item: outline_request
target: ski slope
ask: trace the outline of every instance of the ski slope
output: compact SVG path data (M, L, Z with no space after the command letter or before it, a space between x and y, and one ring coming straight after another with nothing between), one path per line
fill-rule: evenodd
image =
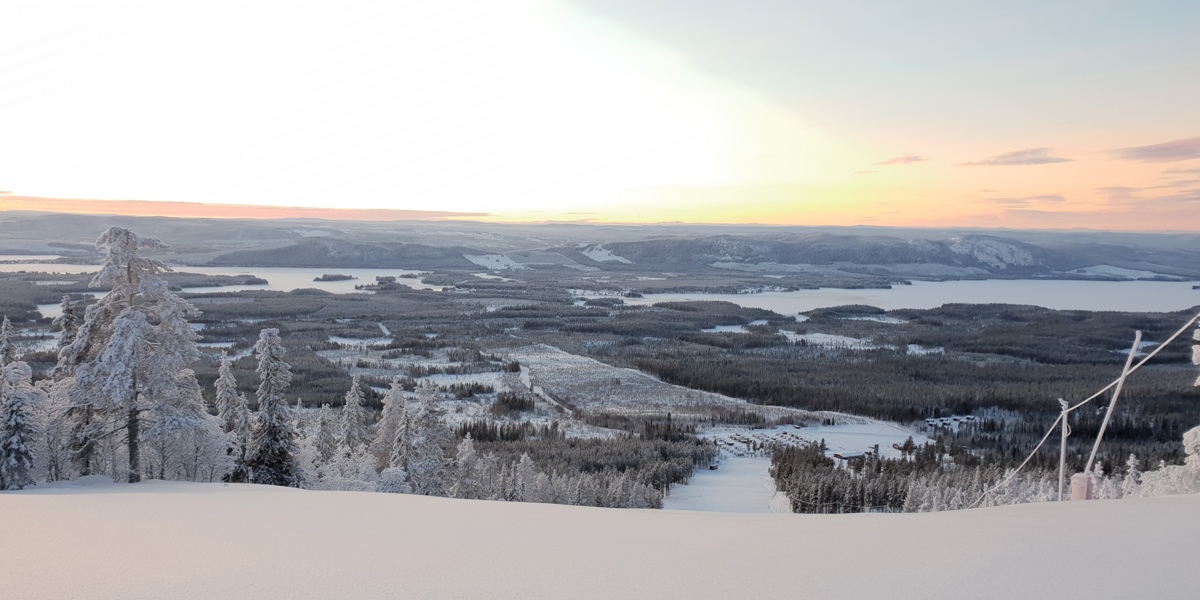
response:
M800 598L1006 598L1195 598L1200 587L1200 496L1017 506L929 514L797 515L603 509L351 492L319 492L258 486L151 482L0 493L0 596L7 600L43 599L378 598L630 598Z

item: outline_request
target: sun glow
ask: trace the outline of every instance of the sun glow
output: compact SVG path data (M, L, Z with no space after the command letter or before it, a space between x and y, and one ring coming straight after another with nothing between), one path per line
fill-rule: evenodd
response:
M760 81L757 87L705 62L707 55L654 37L570 0L449 0L437 2L155 2L119 4L80 1L5 4L0 31L0 190L27 197L145 200L285 207L470 213L469 218L515 221L561 220L1048 227L1200 228L1191 208L1200 192L1190 138L1150 148L1151 161L1114 151L1164 141L1167 131L1190 133L1187 122L1153 126L1150 140L1130 128L1086 131L1069 124L1050 136L1045 127L1016 129L980 122L973 132L963 128L970 104L945 122L898 120L891 112L914 113L860 83L879 80L910 101L917 86L921 98L939 102L937 85L837 69L859 54L820 34L815 20L806 30L816 46L797 44L792 64L807 75L780 71L784 86L822 100L786 101ZM875 111L867 121L848 117L829 97ZM1175 176L1159 162L1165 151L1182 165Z
M434 3L311 4L283 6L263 3L144 6L128 13L86 2L57 17L69 50L54 52L52 43L28 39L13 25L5 33L6 71L19 73L3 122L9 138L25 142L0 149L4 187L26 195L485 212L513 219L531 211L603 210L626 190L662 186L707 186L820 177L832 162L827 139L760 99L700 74L682 57L627 36L612 24L569 11L554 2L460 0ZM42 7L23 6L14 23L46 16Z

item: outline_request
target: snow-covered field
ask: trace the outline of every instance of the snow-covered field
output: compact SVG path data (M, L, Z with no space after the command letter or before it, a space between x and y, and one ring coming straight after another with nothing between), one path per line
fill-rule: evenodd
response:
M491 270L518 270L525 269L525 266L504 255L492 254L490 255L464 255L464 258L473 263Z
M315 492L262 486L152 482L0 493L0 596L7 600L53 599L370 598L633 598L885 598L889 600L944 598L1194 598L1200 586L1200 496L1027 505L927 514L795 515L604 509L352 492Z
M861 422L865 419L837 413L804 411L782 407L754 405L742 400L718 394L694 390L666 383L637 370L613 367L588 357L571 354L546 344L537 344L509 350L506 358L518 361L529 370L527 374L532 384L561 401L581 409L625 415L664 415L668 410L677 415L708 416L713 408L720 408L753 411L770 418L789 416L818 422L824 417L846 422Z

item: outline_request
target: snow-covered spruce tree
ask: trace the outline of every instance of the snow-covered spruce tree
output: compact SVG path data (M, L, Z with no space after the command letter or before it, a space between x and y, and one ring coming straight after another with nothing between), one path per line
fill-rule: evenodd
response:
M13 363L17 361L19 357L15 346L13 329L9 317L5 316L0 324L0 366L5 366Z
M412 442L414 429L413 414L417 410L414 405L409 404L397 421L389 461L389 467L403 469L407 474L412 453Z
M45 394L31 383L32 369L24 362L18 361L5 366L0 373L0 489L18 490L34 483L31 473L34 463L34 448L38 434L37 412L45 401Z
M1141 477L1140 462L1135 454L1130 454L1126 462L1126 472L1122 480L1121 489L1123 497L1137 497L1140 493Z
M322 463L330 461L336 452L338 444L334 429L334 424L330 404L323 404L319 410L315 432L314 446L317 460Z
M341 414L340 438L338 443L352 453L357 453L360 449L364 449L368 442L367 428L365 422L365 412L362 405L364 397L359 376L355 375L352 380L351 386L345 396L345 401Z
M371 451L376 461L377 469L381 470L389 466L397 429L400 425L400 421L405 418L406 403L399 378L393 378L388 392L383 399L383 406L375 437L371 444Z
M409 446L407 464L403 465L410 478L414 493L424 495L445 496L449 476L448 469L450 463L445 454L445 448L451 444L454 436L442 421L441 414L434 404L436 389L432 384L426 383L419 390L419 399L416 410L411 416L409 430Z
M258 373L261 380L257 393L259 405L249 454L248 465L252 483L298 487L300 483L295 461L296 445L296 434L290 421L289 408L283 394L290 384L291 376L289 367L284 360L286 351L281 342L278 329L270 328L261 331L255 349L258 360Z
M192 372L184 367L200 357L195 344L197 335L186 319L200 312L168 289L160 275L170 270L161 261L143 256L141 251L166 248L157 238L142 237L124 228L110 227L97 239L97 248L107 251L103 265L91 281L91 287L109 287L111 292L87 309L73 342L60 350L58 377L75 376L71 397L73 412L79 421L77 446L80 452L81 474L90 472L90 453L98 438L123 431L128 457L126 468L130 482L140 481L142 474L140 447L143 430L153 429L160 443L171 442L176 436L207 435L214 431ZM156 424L157 417L169 420Z
M227 482L244 483L249 481L249 475L246 465L247 448L250 442L250 417L245 396L238 391L236 380L232 372L232 359L226 354L222 354L221 361L215 386L215 397L218 416L223 431L231 435L232 445L228 452L234 459L234 466L226 478Z
M74 341L79 325L79 318L75 310L74 304L68 295L63 295L61 302L61 314L53 319L52 323L53 327L59 330L60 334L57 344L56 351L61 351L64 347L68 346Z
M1184 465L1176 466L1160 462L1158 469L1143 473L1139 490L1141 496L1150 497L1168 495L1200 493L1200 425L1184 433L1183 444L1186 457Z
M480 481L481 470L482 464L476 452L471 435L468 433L458 445L454 465L454 479L449 491L451 497L469 499L479 499L483 497Z
M537 475L537 471L533 461L527 453L523 453L520 458L519 462L514 465L513 500L529 502L536 501L533 496L534 488Z

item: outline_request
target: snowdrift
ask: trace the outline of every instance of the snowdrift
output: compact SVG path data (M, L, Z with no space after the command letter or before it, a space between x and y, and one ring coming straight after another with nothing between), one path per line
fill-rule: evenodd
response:
M1015 506L945 513L840 515L761 515L613 509L460 500L375 493L317 492L262 486L154 482L80 486L0 493L0 597L10 600L44 598L292 599L297 598L876 598L1194 598L1200 588L1200 496Z

